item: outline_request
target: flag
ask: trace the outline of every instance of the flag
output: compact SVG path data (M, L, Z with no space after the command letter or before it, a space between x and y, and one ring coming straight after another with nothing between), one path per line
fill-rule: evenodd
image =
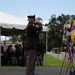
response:
M72 44L70 42L68 45L68 60L70 63L74 61L73 60L72 55L73 57L72 52Z
M75 30L75 21L74 19L72 26L71 31Z

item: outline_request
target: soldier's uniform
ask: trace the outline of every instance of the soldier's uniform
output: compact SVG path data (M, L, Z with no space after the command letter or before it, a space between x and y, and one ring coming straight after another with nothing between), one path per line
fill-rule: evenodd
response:
M37 56L36 52L38 48L39 39L39 35L38 32L42 30L42 24L41 23L37 24L33 23L28 23L27 27L26 28L26 34L27 38L26 43L27 57L26 70L26 75L35 75L34 70L35 72L35 68L36 56ZM35 16L31 16L29 17L33 17Z

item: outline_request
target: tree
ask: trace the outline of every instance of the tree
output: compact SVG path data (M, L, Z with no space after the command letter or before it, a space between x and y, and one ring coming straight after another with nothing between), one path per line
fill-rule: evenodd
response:
M73 18L72 17L74 18L74 16L71 17L70 15L66 15L62 14L57 17L55 16L54 18L54 16L49 19L49 22L47 26L50 28L49 35L49 40L48 38L49 42L49 44L52 46L49 48L56 47L60 47L62 45L62 41L63 31L64 24L68 21L69 21ZM54 41L54 42L53 43L53 41Z

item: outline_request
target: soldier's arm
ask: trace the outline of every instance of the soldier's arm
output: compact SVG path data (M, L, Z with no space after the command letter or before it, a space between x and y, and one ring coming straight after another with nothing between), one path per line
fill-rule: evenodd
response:
M33 24L29 27L33 30L36 31L41 31L42 29L42 24L40 23L38 24Z

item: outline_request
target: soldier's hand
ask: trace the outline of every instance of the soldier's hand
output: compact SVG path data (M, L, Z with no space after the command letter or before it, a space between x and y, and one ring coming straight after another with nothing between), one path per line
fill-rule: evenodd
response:
M37 24L41 23L40 22L40 21L36 19L34 23Z

